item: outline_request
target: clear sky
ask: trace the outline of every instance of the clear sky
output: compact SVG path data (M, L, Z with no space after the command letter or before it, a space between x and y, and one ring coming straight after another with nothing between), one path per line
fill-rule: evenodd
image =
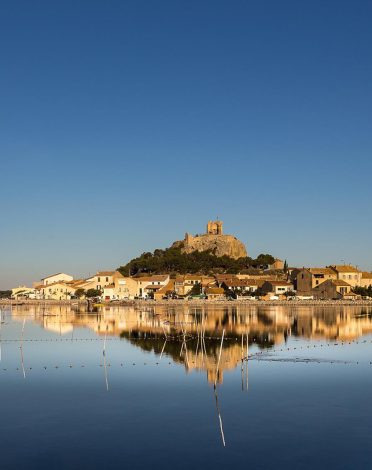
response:
M1 72L0 77L0 289L31 281L60 270L79 276L118 266L141 252L167 246L186 232L203 232L207 220L219 216L225 223L225 231L236 235L246 243L250 256L265 252L287 259L290 265L324 265L344 260L372 270L371 234L372 106L372 1L352 1L244 0L72 1L6 0L0 3Z

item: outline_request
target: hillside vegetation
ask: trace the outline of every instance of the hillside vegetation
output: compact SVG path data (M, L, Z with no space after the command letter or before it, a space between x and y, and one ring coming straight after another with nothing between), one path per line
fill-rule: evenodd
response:
M149 252L144 253L118 269L124 276L140 274L141 273L155 274L168 273L177 273L181 274L190 273L201 273L205 274L220 273L229 273L234 274L240 272L251 272L263 265L268 265L273 263L274 259L271 255L265 254L261 254L255 259L248 257L234 259L227 256L216 257L211 251L206 251L200 252L196 251L188 254L181 252L181 247L172 247L165 249L156 249L153 253Z

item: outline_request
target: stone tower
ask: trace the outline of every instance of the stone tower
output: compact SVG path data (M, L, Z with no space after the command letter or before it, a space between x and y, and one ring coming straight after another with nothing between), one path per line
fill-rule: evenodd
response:
M209 221L207 225L207 231L206 233L210 235L223 235L223 222L218 220L216 221Z

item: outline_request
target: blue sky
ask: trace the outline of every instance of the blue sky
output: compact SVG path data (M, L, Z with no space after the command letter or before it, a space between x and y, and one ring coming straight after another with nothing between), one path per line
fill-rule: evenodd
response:
M0 289L37 279L48 273L63 271L79 276L101 269L114 268L142 252L169 245L173 240L182 238L185 231L202 232L208 219L218 216L225 222L225 230L243 239L252 257L264 251L288 260L291 265L323 265L344 260L372 270L371 234L372 64L372 1L328 1L177 1L20 1L0 2L1 73L0 78L0 198L2 210L0 229Z

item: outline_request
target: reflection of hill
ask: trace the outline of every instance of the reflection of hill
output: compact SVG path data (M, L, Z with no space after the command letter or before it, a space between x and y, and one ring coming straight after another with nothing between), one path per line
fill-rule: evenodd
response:
M164 337L160 338L158 335L143 337L123 332L120 336L125 338L137 347L149 352L153 352L158 355L162 354L172 358L173 362L184 364L187 371L198 370L207 370L208 381L213 382L217 379L218 383L223 381L223 371L235 368L237 363L241 360L242 354L240 343L228 340L224 342L222 351L218 376L216 378L216 370L221 341L218 339L207 339L203 344L201 338L197 339L193 338L183 343L179 341L169 340L165 341Z
M334 307L236 306L232 307L218 306L209 306L197 308L184 305L175 307L157 306L145 308L106 306L89 313L86 309L75 310L70 306L50 306L46 307L26 305L13 308L12 313L13 318L23 321L24 315L44 328L56 334L66 334L76 328L89 328L98 335L108 334L122 337L145 350L161 354L163 346L165 354L176 362L185 364L187 370L206 370L209 380L215 380L214 376L222 331L225 330L226 339L221 357L220 376L217 380L222 380L222 371L233 368L241 358L240 335L248 335L250 344L254 343L263 349L286 341L288 336L297 336L312 339L350 340L372 332L372 309L346 306ZM205 338L205 351L200 344L201 331ZM188 341L182 346L183 333ZM168 339L164 347L165 335Z

